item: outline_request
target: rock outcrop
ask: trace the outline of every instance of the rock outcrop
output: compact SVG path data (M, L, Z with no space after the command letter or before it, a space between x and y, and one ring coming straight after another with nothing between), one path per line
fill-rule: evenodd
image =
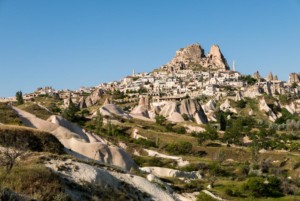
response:
M213 45L210 50L209 54L207 56L207 63L205 67L208 67L212 69L219 69L228 70L229 68L229 67L225 58L221 52L219 46L217 45Z
M161 167L141 167L140 170L147 173L152 174L160 178L166 178L170 177L182 179L202 179L202 175L197 171L187 172L174 169L167 168Z
M118 191L126 193L126 198L129 200L155 200L157 201L162 200L169 201L173 201L177 200L174 194L164 190L153 182L153 183L149 181L145 178L133 174L125 173L112 169L103 168L95 167L94 166L69 160L63 161L55 160L51 160L44 165L49 168L56 173L61 177L65 179L78 184L91 185L95 185L100 188L109 188ZM76 195L71 194L72 197ZM147 196L145 199L145 194Z
M102 90L98 89L96 90L90 95L85 97L86 96L81 97L79 101L78 105L80 109L89 107L95 105L99 100L102 94Z
M264 98L262 98L261 100L260 98L259 105L259 109L264 112L266 113L269 118L270 121L274 122L277 118L276 114L272 111L272 110L267 104Z
M179 110L181 115L184 114L188 115L190 118L194 118L196 122L196 123L200 124L204 124L208 123L208 121L207 117L204 112L200 104L197 100L193 99L184 99L180 104Z
M260 80L262 78L259 72L260 71L256 71L252 76L252 78L257 79L255 80Z
M149 112L150 108L149 96L142 96L142 94L139 98L139 102L138 106L134 108L131 112L131 114L136 115L147 118L150 118Z
M300 81L300 72L299 74L295 73L291 73L289 76L289 83L299 83Z
M199 124L204 124L208 123L208 120L206 115L200 104L197 100L193 99L185 99L180 102L168 101L162 106L161 105L161 110L159 114L166 117L169 121L174 122L184 122L182 115L186 115L190 118L188 119L193 119Z
M130 115L125 112L120 108L114 104L110 103L109 99L106 99L105 103L99 108L100 113L104 116L112 117L113 119L114 115L119 116L123 118L128 119L133 118ZM97 113L97 111L93 113L92 117L96 117Z
M225 111L229 111L233 113L237 113L236 109L232 107L230 102L229 99L226 99L225 102L220 105L220 110Z
M195 67L200 67L213 69L218 70L228 70L229 66L219 47L220 46L214 45L212 46L208 55L206 56L205 57L204 51L200 45L201 44L193 44L189 46L188 46L177 51L175 57L168 63L162 67L164 69L170 72L177 72L178 70L189 69Z
M94 160L100 163L104 163L110 165L116 166L125 170L129 170L137 167L135 163L131 157L122 149L116 146L112 145L110 146L105 143L92 134L88 135L71 123L61 118L51 117L48 122L39 118L34 115L24 111L17 108L13 108L20 117L25 125L45 131L50 133L54 135L65 147L67 152L75 156L75 157L87 160ZM94 138L91 140L91 135Z
M216 109L216 101L212 99L210 99L204 106L203 104L203 109L209 121L217 121L216 118L215 114L214 113Z
M180 102L172 101L165 101L158 104L150 104L149 97L145 96L140 96L139 102L138 106L131 111L130 115L136 118L144 119L154 119L156 115L161 115L167 118L169 121L178 123L180 122L184 122L183 114L188 115L189 119L193 119L199 124L205 124L209 122L206 115L200 104L197 100L191 99L185 99Z

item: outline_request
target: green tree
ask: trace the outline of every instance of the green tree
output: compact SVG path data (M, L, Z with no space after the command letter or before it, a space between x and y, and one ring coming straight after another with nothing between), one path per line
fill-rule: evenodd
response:
M158 115L155 117L156 123L157 124L162 125L166 122L166 118L162 115Z
M226 127L227 123L225 118L223 114L221 114L220 117L220 130L225 131L226 129Z
M98 134L98 135L102 133L103 123L103 117L99 110L97 110L96 123L96 134Z
M267 192L266 185L264 183L264 179L261 177L250 177L246 183L246 187L245 185L246 190L250 191L250 194L255 197L259 197L264 196L265 192Z
M17 91L16 94L16 98L18 106L19 105L24 104L24 99L23 98L22 91Z
M230 126L226 129L223 139L223 141L227 142L229 144L240 144L241 137L243 136L243 127L242 120L240 119L236 119L238 120L233 121Z
M77 112L79 111L78 107L76 107L74 103L71 100L70 103L68 107L69 108L64 109L62 116L66 119L73 122L76 121L77 118L76 113Z

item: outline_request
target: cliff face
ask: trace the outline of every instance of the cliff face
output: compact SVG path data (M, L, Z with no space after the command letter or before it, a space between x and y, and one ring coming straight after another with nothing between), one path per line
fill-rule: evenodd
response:
M220 46L214 45L212 46L208 55L206 56L203 49L200 44L193 44L189 46L188 46L177 51L175 57L168 63L162 67L166 70L170 72L175 72L179 70L188 69L189 69L194 66L200 66L204 68L208 68L218 70L218 69L223 70L228 70L229 68L228 64L219 47Z

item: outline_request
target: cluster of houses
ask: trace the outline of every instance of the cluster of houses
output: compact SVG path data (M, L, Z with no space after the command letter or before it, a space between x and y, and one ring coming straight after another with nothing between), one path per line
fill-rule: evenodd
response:
M125 94L138 92L139 90L147 91L148 94L162 94L166 96L178 96L187 95L191 96L195 95L194 91L195 92L201 93L209 96L213 96L217 91L218 85L227 86L225 85L231 86L242 87L244 83L239 80L241 76L240 72L232 71L199 71L199 72L191 70L180 70L175 73L170 73L166 71L156 71L148 73L143 73L135 74L134 72L132 76L128 76L122 79L118 82L112 82L99 85L99 88L106 90L119 90Z
M107 83L103 83L95 87L82 87L75 91L67 90L56 90L50 86L47 86L43 88L38 88L32 93L24 95L24 101L34 101L34 98L38 96L50 96L65 99L72 97L72 99L78 99L83 96L90 94L97 89L103 91L120 91L127 95L131 96L143 93L155 97L160 97L161 100L177 99L181 99L188 96L192 98L198 97L202 95L213 96L224 94L224 88L229 87L233 92L238 92L247 90L248 86L240 72L228 70L217 70L211 71L207 69L204 71L196 71L189 69L185 69L174 72L170 72L162 70L155 70L149 73L135 73L134 70L132 75L125 77L119 81L115 81ZM271 72L266 78L262 78L257 71L252 77L256 79L257 81L255 85L259 93L278 94L285 94L296 90L296 93L300 94L299 85L296 89L292 89L291 84L293 83L278 80L277 75L273 76ZM10 98L0 98L0 102L4 102L15 101L15 96Z

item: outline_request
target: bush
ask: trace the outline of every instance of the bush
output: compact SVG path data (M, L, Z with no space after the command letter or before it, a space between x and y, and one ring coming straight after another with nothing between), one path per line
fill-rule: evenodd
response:
M183 154L187 154L191 153L192 149L192 144L189 142L179 142L177 143L171 143L167 144L166 148L165 148L167 152L171 153L172 154L178 155Z
M264 178L260 177L255 177L249 178L245 185L245 189L248 190L251 195L255 197L278 197L283 195L282 192L281 188L280 190L281 182L278 178L277 178L273 176L268 179L268 182L265 182Z
M134 138L133 143L145 146L146 147L156 147L156 143L153 141L142 138L137 138L139 139L135 139Z
M239 100L241 101L237 101L236 104L237 107L242 109L246 107L247 103L245 100Z
M253 178L249 178L246 183L244 189L245 187L245 190L249 191L252 196L257 197L263 196L266 190L266 187L264 183L264 179L260 177L251 177Z
M157 115L155 118L156 122L156 124L161 125L162 125L166 122L166 118L165 117L161 115Z
M174 129L177 134L185 134L186 132L186 128L182 126L179 127Z
M169 159L165 159L156 157L153 157L133 156L133 158L136 164L141 167L146 166L166 167L174 167L172 166L176 165L174 160Z
M183 119L186 121L190 120L189 119L189 116L188 115L184 113L185 114L182 114Z

